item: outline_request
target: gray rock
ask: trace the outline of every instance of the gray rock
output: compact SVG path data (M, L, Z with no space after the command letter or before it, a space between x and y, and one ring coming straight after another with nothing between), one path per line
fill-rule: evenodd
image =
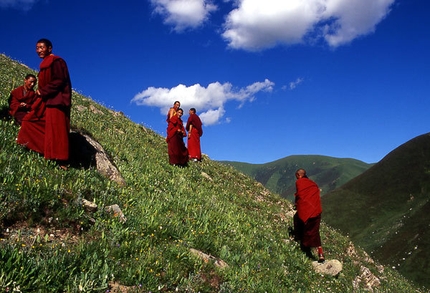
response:
M319 263L318 261L311 262L314 269L317 273L319 273L327 275L338 276L341 271L342 271L343 267L342 263L340 261L336 260L327 260L323 263Z

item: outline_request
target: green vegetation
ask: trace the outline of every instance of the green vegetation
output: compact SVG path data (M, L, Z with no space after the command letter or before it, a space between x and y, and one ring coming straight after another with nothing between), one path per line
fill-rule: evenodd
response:
M430 287L430 280L428 276L430 269L429 263L430 257L430 234L429 230L430 212L430 133L414 138L391 152L385 158L368 170L341 187L323 197L325 221L334 227L341 229L344 233L348 233L353 241L364 248L375 258L380 260L385 265L393 267L405 276L421 285Z
M72 129L90 135L102 145L126 181L126 185L118 185L98 173L94 167L73 167L64 171L34 152L26 150L14 142L19 128L7 119L0 120L0 229L0 292L110 292L114 284L123 286L123 292L366 292L366 282L356 282L363 266L380 279L380 285L373 288L374 292L421 292L391 268L382 268L368 259L359 247L352 254L350 240L324 224L321 231L327 259L339 259L343 264L343 272L337 277L318 274L312 270L311 262L288 237L287 227L291 224L291 206L289 202L269 192L259 183L232 168L206 158L200 163L192 164L187 168L176 168L168 164L167 149L163 136L131 121L123 115L100 105L77 93L73 94ZM5 114L8 92L20 82L29 69L0 54L0 107ZM88 212L80 203L83 198L91 201L102 207L118 203L127 218L126 222L100 208L95 212ZM227 263L229 267L219 268L211 261L204 261L190 252L191 247Z
M271 191L279 194L286 199L293 200L294 196L296 179L294 175L297 168L304 168L312 180L316 181L321 189L321 194L323 195L341 186L353 178L359 175L372 166L372 164L368 164L355 159L345 158L337 158L315 155L293 155L271 162L263 164L253 164L237 162L223 161L222 163L230 165L234 167L238 170L250 176L262 184Z

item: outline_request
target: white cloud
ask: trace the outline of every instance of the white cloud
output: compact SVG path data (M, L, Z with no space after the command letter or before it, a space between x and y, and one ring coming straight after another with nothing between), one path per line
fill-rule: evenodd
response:
M173 25L175 31L181 31L188 28L195 28L201 25L208 19L210 12L214 11L218 8L209 1L205 0L151 0L151 2L154 6L154 12L159 14L163 17L166 24Z
M257 51L273 47L279 44L288 45L324 40L333 48L350 42L358 37L374 32L376 25L388 15L391 6L396 0L263 0L224 0L224 5L232 5L232 9L225 17L223 37L231 48ZM211 3L214 0L150 0L154 7L154 12L159 14L163 17L166 24L173 26L176 31L181 31L188 28L195 28L203 24L218 7Z
M179 100L182 108L187 109L192 107L196 108L202 121L206 125L216 124L220 122L225 113L224 105L230 101L236 101L240 102L240 106L248 101L252 102L255 98L255 94L262 91L272 91L274 83L267 79L262 82L256 82L244 88L235 90L230 83L226 83L222 84L218 82L211 83L206 88L198 84L193 85L188 87L181 84L170 89L166 88L158 88L150 87L143 91L135 95L131 102L141 105L148 106L159 107L162 115L165 115L170 107L172 106L174 101Z
M26 11L30 10L31 8L38 0L0 0L0 8L11 8L20 9Z
M360 36L368 34L374 31L376 26L389 12L394 0L273 0L237 0L237 7L228 14L225 26L225 30L222 35L232 48L254 51L272 47L278 44L288 45L323 39L331 46L334 47L345 44Z
M225 110L222 108L217 108L219 109L211 110L213 109L207 110L207 111L200 114L199 116L201 119L203 124L206 125L210 125L217 124L225 114ZM227 119L227 123L229 122Z
M289 87L291 90L296 88L299 84L303 82L303 78L298 78L294 81L289 83Z
M323 34L325 39L331 46L335 47L347 43L360 36L374 32L376 25L386 17L390 11L391 6L395 0L329 0L327 3L326 9L323 15L323 19L326 20L334 19L334 21L327 21L330 23L323 26Z

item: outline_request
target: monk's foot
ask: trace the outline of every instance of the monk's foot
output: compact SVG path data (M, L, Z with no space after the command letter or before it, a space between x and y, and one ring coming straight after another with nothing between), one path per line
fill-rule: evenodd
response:
M59 165L59 166L62 170L67 171L68 169L68 167L64 165Z
M63 170L66 171L67 171L69 167L67 163L67 161L61 160L57 160L56 162L58 167Z

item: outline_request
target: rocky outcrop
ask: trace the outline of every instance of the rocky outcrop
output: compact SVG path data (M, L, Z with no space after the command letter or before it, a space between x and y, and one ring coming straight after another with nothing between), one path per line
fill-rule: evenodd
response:
M71 148L70 161L71 167L88 169L93 166L97 167L98 172L122 186L127 184L116 167L111 161L101 145L101 144L88 135L77 132L70 132L70 140Z
M118 218L121 223L126 223L127 219L118 204L112 204L114 205L105 206L104 209L105 212L110 213L115 217ZM98 210L98 206L94 203L85 199L80 199L80 205L82 205L86 211L90 212L94 212Z
M204 253L198 250L191 248L190 250L192 254L196 255L197 256L203 260L205 262L207 262L212 261L216 267L223 268L229 267L228 266L228 264L222 260L210 255Z

